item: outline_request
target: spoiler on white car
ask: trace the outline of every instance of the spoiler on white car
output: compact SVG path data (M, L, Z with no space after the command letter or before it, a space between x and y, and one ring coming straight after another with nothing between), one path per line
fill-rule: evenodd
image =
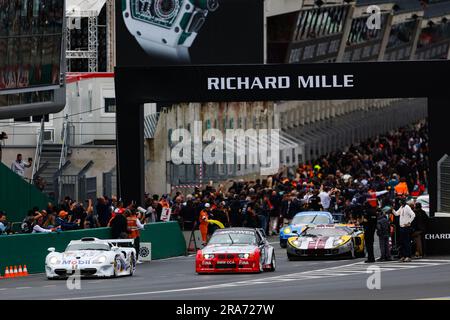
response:
M134 244L134 239L100 239L93 237L85 237L81 239L78 241L85 242L106 242L118 247L132 247Z
M134 239L107 239L109 240L104 240L118 247L130 247L134 246Z

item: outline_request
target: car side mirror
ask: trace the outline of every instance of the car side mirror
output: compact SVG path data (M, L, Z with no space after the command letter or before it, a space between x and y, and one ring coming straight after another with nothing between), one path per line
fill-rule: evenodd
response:
M297 230L293 230L292 233L298 234L298 231Z
M57 250L53 247L49 247L48 250L50 252L54 252Z

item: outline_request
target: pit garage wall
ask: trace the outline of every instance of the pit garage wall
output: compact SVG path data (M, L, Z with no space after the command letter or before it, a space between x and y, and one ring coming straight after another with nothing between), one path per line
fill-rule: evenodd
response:
M78 240L84 237L96 237L100 239L111 239L110 228L92 229L58 232L47 234L40 233L28 234L21 234L5 236L0 236L0 272L3 276L4 266L27 265L28 273L40 273L45 271L45 258L48 253L47 249L54 246L58 252L62 252L71 240ZM152 259L155 260L184 255L186 251L186 244L183 235L177 222L167 222L165 223L155 223L145 225L145 230L141 230L141 242L150 242L152 245Z

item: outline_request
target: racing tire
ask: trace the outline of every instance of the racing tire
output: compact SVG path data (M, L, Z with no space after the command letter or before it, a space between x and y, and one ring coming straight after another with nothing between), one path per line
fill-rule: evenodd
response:
M135 272L136 268L136 259L133 253L130 258L130 276L133 276Z
M118 255L116 257L115 255L114 262L114 270L113 277L115 278L119 276L120 271L119 266L121 265L120 258Z
M284 249L287 248L287 243L281 242L280 243L280 247Z
M356 257L355 248L353 244L350 252L350 257L351 259L355 259Z
M264 272L262 257L261 256L258 263L259 269L257 272L257 273L261 273Z
M270 272L274 272L276 269L276 258L274 253L272 256L272 257L270 265L270 268L267 270Z
M355 258L364 258L365 256L365 252L363 251L361 252L355 252Z
M295 256L288 253L287 252L287 257L289 261L295 261L299 259Z

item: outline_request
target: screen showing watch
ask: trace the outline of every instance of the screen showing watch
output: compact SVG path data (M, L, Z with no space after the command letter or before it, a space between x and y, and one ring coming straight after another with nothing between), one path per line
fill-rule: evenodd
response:
M172 60L185 61L190 61L189 50L205 22L209 12L213 12L217 10L219 6L219 0L122 0L122 13L125 24L129 32L134 36L141 47L150 55L157 55Z

